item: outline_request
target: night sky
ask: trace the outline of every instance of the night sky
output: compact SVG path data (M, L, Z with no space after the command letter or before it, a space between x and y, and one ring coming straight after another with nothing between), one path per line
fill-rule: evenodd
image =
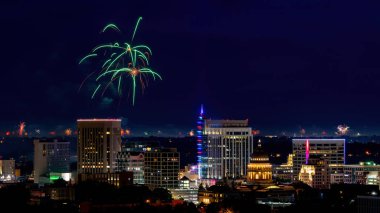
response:
M338 124L347 124L353 131L370 134L379 133L380 105L380 2L375 1L287 0L234 1L230 0L218 1L98 1L61 1L57 3L38 1L5 0L0 3L1 40L0 131L15 129L20 121L25 121L30 132L34 128L49 130L71 127L75 128L77 118L108 117L122 117L127 119L126 125L136 132L161 130L162 134L176 134L194 129L200 105L204 104L207 117L214 118L242 119L249 118L251 126L265 134L294 133L305 127L307 133L325 131L332 135ZM151 67L163 76L163 81L151 81L143 94L138 93L135 106L131 106L131 99L126 96L119 98L111 93L91 100L91 92L95 85L87 81L78 93L80 85L86 76L97 68L90 64L78 65L79 60L95 46L109 39L99 32L107 23L115 23L122 29L125 40L129 39L138 16L144 17L136 36L136 42L148 44L152 49Z

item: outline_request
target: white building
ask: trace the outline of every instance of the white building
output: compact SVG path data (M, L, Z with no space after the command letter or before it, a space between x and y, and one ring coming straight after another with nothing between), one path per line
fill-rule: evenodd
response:
M252 129L248 125L248 120L216 120L206 119L205 124L204 132L206 143L206 155L204 164L201 168L205 170L206 177L201 178L210 179L237 178L247 175L247 165L250 160L250 155L253 151L254 144L253 143Z
M16 178L15 175L15 160L13 159L9 159L11 160L0 160L0 181L5 182L14 182Z
M70 172L70 167L69 169L70 164L69 160L70 156L70 142L66 141L58 141L57 139L51 140L45 140L36 139L34 142L34 183L50 183L50 173L66 173Z
M78 174L87 174L110 173L114 172L116 165L116 159L117 153L121 151L121 119L77 119L78 131L78 137L77 150L78 160L77 167Z
M292 139L293 147L293 181L297 181L301 168L302 164L308 164L308 160L313 157L322 158L326 161L327 165L332 164L345 164L345 139ZM333 173L335 171L330 171Z

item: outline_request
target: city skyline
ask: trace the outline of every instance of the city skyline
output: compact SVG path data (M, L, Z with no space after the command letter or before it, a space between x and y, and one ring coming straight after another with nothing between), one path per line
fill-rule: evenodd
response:
M4 82L0 85L0 94L2 98L0 132L15 131L20 122L26 122L27 130L43 129L47 132L59 129L75 128L76 118L127 118L129 127L142 135L146 132L153 131L170 135L187 134L191 129L195 129L199 106L205 104L205 117L215 119L249 119L249 125L265 134L298 133L303 129L310 135L324 131L333 136L337 125L345 124L351 127L352 134L380 134L378 123L380 115L376 107L380 90L377 80L379 76L378 69L380 26L374 18L379 8L379 3L368 4L364 2L360 4L322 1L318 3L266 2L257 1L244 3L224 2L162 3L144 1L114 4L66 2L59 5L47 2L31 3L24 1L2 3L3 44L1 55ZM135 107L129 103L129 98L110 95L91 99L91 84L78 91L84 77L93 70L78 65L79 60L95 45L103 40L99 33L106 23L115 22L123 29L131 29L140 15L144 18L136 37L136 41L149 44L153 50L151 62L155 70L162 74L163 80L159 82L151 81L144 94L137 94Z

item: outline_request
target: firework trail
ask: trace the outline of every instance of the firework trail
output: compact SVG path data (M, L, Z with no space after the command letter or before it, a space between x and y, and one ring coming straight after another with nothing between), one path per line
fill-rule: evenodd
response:
M91 96L92 100L99 92L102 96L110 86L116 84L117 86L117 91L120 97L122 94L123 82L128 79L131 83L132 91L132 105L135 105L136 88L138 84L140 84L143 92L147 86L149 77L153 78L153 80L158 79L162 80L161 75L149 68L149 62L152 52L148 46L143 44L135 45L133 43L138 27L143 17L139 17L135 26L130 42L116 42L107 44L103 44L96 47L87 55L80 60L79 64L91 59L100 57L102 60L101 69L97 72L96 83L97 85ZM109 24L103 28L102 33L109 31L121 32L119 28L114 24ZM95 73L92 73L84 79L86 80Z
M18 132L19 136L22 137L25 130L26 124L25 126L25 122L20 122Z

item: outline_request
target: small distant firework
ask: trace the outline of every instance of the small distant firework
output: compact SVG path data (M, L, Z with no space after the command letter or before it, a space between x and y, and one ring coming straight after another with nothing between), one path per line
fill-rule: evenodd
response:
M131 40L129 43L125 42L116 42L107 44L103 44L96 47L87 55L80 60L79 64L89 59L97 57L101 57L103 60L100 71L96 76L96 81L97 85L92 94L92 99L101 91L102 96L108 88L115 83L116 83L119 96L122 96L123 81L126 79L131 79L132 89L132 103L134 106L135 100L137 82L140 82L143 91L148 84L148 77L152 77L155 81L156 77L161 80L161 76L156 72L149 68L149 62L152 52L148 46L144 45L133 45L133 41L140 22L143 17L139 17L135 26ZM103 33L109 30L111 30L121 33L120 29L114 24L110 24L102 29ZM85 78L84 82L95 73L93 72Z
M20 122L18 132L18 134L21 138L24 134L26 125L25 126L25 122Z
M64 131L65 136L71 136L72 134L72 130L69 128Z
M131 133L129 129L124 129L126 130L122 129L121 130L121 136L129 136L130 134Z
M56 132L55 131L51 131L50 130L49 135L55 136L56 134Z
M255 135L259 135L260 134L260 130L252 130L252 134Z
M189 136L192 137L195 135L194 130L192 130L189 132Z
M306 130L303 128L301 128L300 133L301 137L302 136L306 134Z
M41 134L41 130L39 129L35 129L35 133L36 135L40 135Z
M337 130L336 134L339 135L347 135L349 131L349 129L350 127L344 124L343 125L339 125L337 126Z
M8 130L5 134L7 135L5 136L10 136L11 134L10 130L9 132Z

